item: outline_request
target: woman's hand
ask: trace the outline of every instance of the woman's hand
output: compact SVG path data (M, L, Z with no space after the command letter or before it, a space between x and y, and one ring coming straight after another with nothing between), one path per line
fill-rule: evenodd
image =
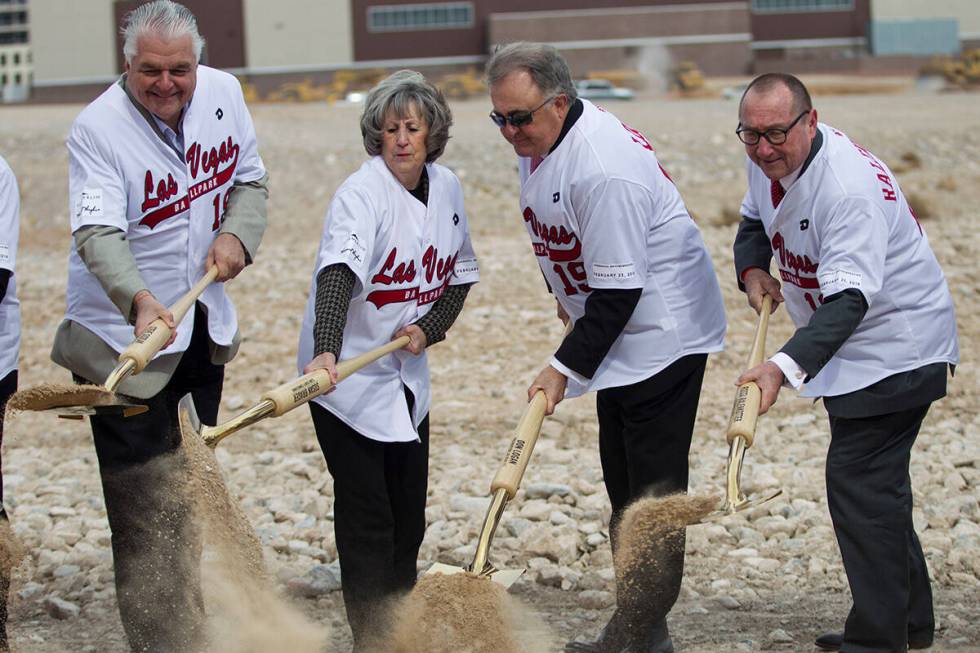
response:
M328 394L334 390L339 380L336 365L336 358L334 354L330 352L325 352L317 356L306 365L303 370L304 375L319 369L325 369L329 374L332 385L330 389L322 394Z
M402 328L394 334L392 341L403 336L409 336L410 342L405 346L402 349L416 355L418 355L424 351L427 345L427 337L419 326L412 324Z

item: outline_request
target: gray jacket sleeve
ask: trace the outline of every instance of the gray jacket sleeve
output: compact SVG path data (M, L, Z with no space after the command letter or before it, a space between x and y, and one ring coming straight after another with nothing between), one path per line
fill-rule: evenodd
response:
M814 377L825 365L857 328L867 311L868 305L862 293L856 289L850 288L824 298L824 302L812 315L807 325L798 329L780 351L791 357L808 374L808 379Z
M73 235L77 253L90 272L97 278L110 299L127 321L132 324L136 320L133 311L133 299L136 293L146 288L131 251L125 233L116 227L104 226L88 226L77 230Z
M246 263L251 264L261 242L267 223L268 173L260 179L252 182L236 182L233 186L223 218L219 233L229 233L236 236L242 244L245 251Z
M765 232L761 221L743 217L739 225L734 245L734 254L735 270L739 289L744 292L745 288L742 282L742 275L748 268L757 267L768 272L772 255L771 243Z

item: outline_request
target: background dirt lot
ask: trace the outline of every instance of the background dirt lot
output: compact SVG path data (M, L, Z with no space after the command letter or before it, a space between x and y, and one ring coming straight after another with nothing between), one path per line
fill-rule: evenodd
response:
M980 455L975 354L980 316L977 270L980 154L976 95L908 93L814 98L821 120L845 131L891 166L918 210L956 301L962 358L947 398L931 409L911 460L917 523L932 571L940 630L934 651L976 651L980 646ZM482 275L449 339L430 351L434 390L428 531L420 562L467 563L486 503L483 496L524 405L525 387L557 344L560 330L517 211L518 184L513 153L487 118L487 99L454 103L456 123L443 162L461 177ZM811 650L814 635L842 625L850 601L824 499L823 463L829 438L824 408L784 392L772 413L763 417L743 477L758 488L780 486L786 495L764 510L689 530L687 574L669 624L679 651ZM9 628L18 651L126 651L115 607L107 529L95 457L87 426L42 415L23 415L7 422L3 456L7 503L12 525L31 550L31 559L15 580ZM230 285L245 338L240 355L227 369L222 416L229 417L255 401L262 391L294 377L297 336L325 210L334 190L364 159L354 106L260 104L252 108L262 154L271 175L270 224L256 263ZM546 424L520 494L508 510L493 550L498 567L530 566L515 593L544 617L558 641L595 632L610 614L613 588L607 532L608 509L598 464L593 397L565 402ZM735 136L736 103L722 100L647 99L607 105L619 118L649 137L705 235L725 296L729 322L726 352L710 357L691 457L691 492L721 492L726 451L724 431L737 375L747 357L756 318L733 283L731 245L744 184L744 153ZM16 275L22 307L21 387L69 379L48 358L52 336L63 314L68 230L64 136L80 105L0 108L0 151L18 176L22 198L21 239ZM218 460L267 547L267 558L284 583L336 558L332 525L332 488L305 408L277 420L268 420L222 443ZM330 631L330 651L350 650L339 591L298 600L298 607ZM777 349L791 331L782 310L771 322L769 350ZM44 602L54 596L80 608L77 615L55 620Z

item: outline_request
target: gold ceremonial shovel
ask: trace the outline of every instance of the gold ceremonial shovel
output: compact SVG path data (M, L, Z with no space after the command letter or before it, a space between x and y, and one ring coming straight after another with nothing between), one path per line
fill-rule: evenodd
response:
M534 396L517 426L509 449L491 484L492 499L481 530L472 564L465 568L435 562L425 574L437 573L450 574L465 573L488 578L508 588L524 573L526 569L496 569L489 561L489 549L507 502L515 496L539 435L547 403L544 392L538 391Z
M712 521L731 514L759 506L782 494L782 490L778 489L770 494L752 499L746 497L741 488L741 471L745 452L753 443L761 400L761 391L755 382L749 382L738 387L727 431L727 439L730 446L727 467L726 497L723 505L717 510L705 517L702 521ZM765 343L772 302L772 297L764 296L757 329L749 359L748 368L761 364L764 357Z
M179 421L183 437L201 437L207 446L213 449L224 438L241 429L268 417L278 417L328 391L334 385L325 369L318 369L264 393L257 404L221 424L214 426L202 425L190 395L183 396L178 405ZM389 353L402 348L410 342L409 336L402 336L382 346L350 359L337 363L338 382L350 376L362 368Z
M156 319L119 355L117 365L108 376L102 386L79 386L49 387L41 386L25 390L23 409L57 413L60 418L81 419L86 416L112 414L127 417L147 412L148 406L124 401L115 392L121 383L130 376L141 373L148 363L170 338L171 330L162 319ZM217 276L219 270L213 265L196 284L170 308L175 324L179 324L198 298Z
M515 496L540 433L547 402L544 392L539 390L532 398L517 426L510 446L502 464L491 483L492 498L481 529L473 562L466 568L435 562L425 574L440 573L445 574L468 573L478 577L489 578L508 589L527 569L496 569L489 561L489 549L507 503ZM566 324L563 337L567 336L574 326L570 319Z

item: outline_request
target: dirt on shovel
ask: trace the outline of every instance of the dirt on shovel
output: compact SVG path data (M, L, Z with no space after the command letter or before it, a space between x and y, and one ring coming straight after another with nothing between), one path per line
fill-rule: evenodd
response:
M10 398L7 404L7 409L12 415L24 411L39 411L55 408L71 406L91 406L110 405L117 401L116 394L96 385L56 384L41 384L14 393Z

